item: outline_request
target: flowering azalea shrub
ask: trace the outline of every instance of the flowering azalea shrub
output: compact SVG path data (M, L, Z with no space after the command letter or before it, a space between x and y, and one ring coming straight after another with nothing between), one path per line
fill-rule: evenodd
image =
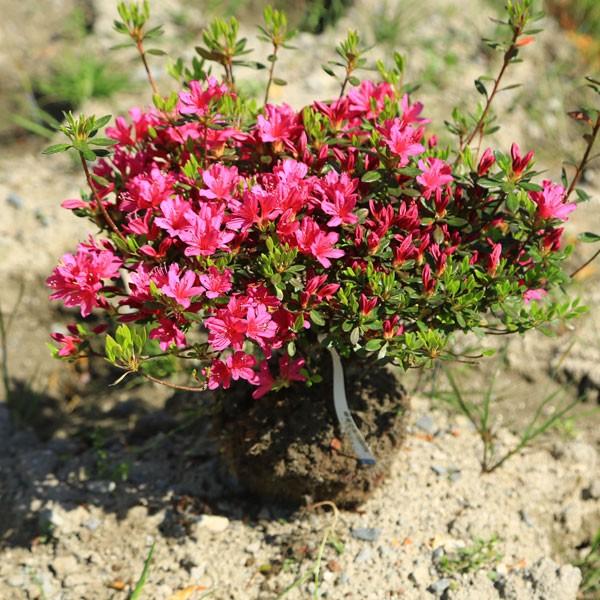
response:
M401 63L389 72L380 65L381 81L356 79L358 37L352 36L338 49L346 67L341 97L296 110L286 104L255 105L237 90L224 58L214 49L219 32L235 35L223 21L205 41L213 59L225 66L225 78L219 79L195 63L195 77L178 66L182 89L169 97L154 96L154 108L133 110L106 128L106 139L96 135L109 120L68 116L65 130L72 142L50 148L50 152L73 148L79 153L90 189L89 195L62 204L79 216L92 220L101 230L64 257L48 279L53 298L79 310L82 319L66 333L54 334L58 355L68 358L100 353L118 368L161 382L175 370L187 373L190 389L228 389L234 380L248 381L256 398L296 381L317 382L320 351L331 344L342 357L360 356L408 367L428 365L436 358L452 358L447 341L455 331L501 334L522 331L579 313L578 305L554 297L554 291L567 280L560 266L569 250L561 246L563 224L575 208L562 185L537 176L533 152L523 153L515 143L508 152L487 148L479 156L466 145L454 149L439 144L422 103L411 100L400 79ZM273 13L280 20L275 55L286 39L280 14L273 10L266 32L274 39Z

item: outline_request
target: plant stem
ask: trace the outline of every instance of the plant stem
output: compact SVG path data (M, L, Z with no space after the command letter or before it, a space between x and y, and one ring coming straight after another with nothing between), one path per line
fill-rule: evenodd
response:
M516 26L513 31L513 36L509 48L505 51L501 68L495 81L491 92L487 97L487 101L481 116L472 131L460 145L459 157L462 152L473 140L478 134L483 138L483 129L486 118L490 110L493 101L498 91L500 83L517 49L517 40L521 33L521 26Z
M142 40L138 38L136 41L136 46L141 59L150 85L155 95L159 95L158 88L154 79L152 75L146 58L146 54L144 50Z
M124 242L126 242L125 238L119 230L103 204L93 184L93 180L86 161L82 154L80 152L80 160L85 174L86 180L96 203L106 222L116 235Z
M278 45L274 41L273 46L273 51L270 69L269 70L269 75L267 84L265 92L264 103L266 105L268 101L274 73L275 63L277 59Z
M197 392L206 391L206 386L199 386L197 387L174 384L170 382L156 378L148 374L142 372L141 375L147 379L155 383L174 389L184 391Z
M596 122L588 139L588 144L581 161L578 166L571 182L563 200L566 201L574 190L586 166L589 159L589 156L593 147L597 136L600 130L600 111L597 116Z
M565 203L574 190L589 160L589 157L600 129L600 111L597 116L596 122L588 139L588 144L567 191L564 199ZM570 278L573 278L596 259L600 254L600 250L598 250L586 261L570 274Z

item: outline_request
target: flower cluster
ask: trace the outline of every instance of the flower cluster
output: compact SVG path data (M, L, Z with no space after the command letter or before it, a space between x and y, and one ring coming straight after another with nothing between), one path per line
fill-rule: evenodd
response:
M110 360L123 368L137 370L164 353L192 366L195 378L208 389L225 388L242 379L255 386L255 398L293 381L310 381L319 365L310 361L328 343L344 356L356 353L410 367L424 364L444 354L449 335L455 330L500 332L521 331L541 324L567 308L534 303L562 280L561 226L576 205L566 201L563 187L548 181L534 183L533 152L522 155L516 143L507 154L485 150L478 161L469 152L459 164L428 130L422 107L389 82L361 81L336 101L318 102L300 111L269 103L255 113L230 86L210 76L201 81L189 81L170 108L130 111L129 119L118 118L106 134L116 142L111 155L97 161L90 176L91 195L64 205L99 224L105 235L81 244L75 253L66 255L47 281L53 296L87 317L95 310L108 324L143 328L148 338L135 353L123 342L121 361L112 336ZM61 356L77 356L94 346L94 334L80 336L74 328L71 335L54 334Z

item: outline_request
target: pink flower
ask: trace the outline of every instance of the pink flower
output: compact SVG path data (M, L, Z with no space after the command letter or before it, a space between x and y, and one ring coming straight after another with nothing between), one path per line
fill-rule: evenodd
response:
M513 143L511 147L512 169L513 175L517 178L519 178L529 164L534 155L534 151L531 151L524 157L521 156L520 149L517 143Z
M104 305L106 301L98 296L103 287L103 280L118 276L122 261L109 250L101 250L89 245L80 244L75 255L69 254L64 255L60 264L54 270L46 282L49 287L56 291L50 295L50 299L61 299L67 307L79 306L81 314L84 318L89 315L94 307Z
M180 231L179 236L182 241L188 245L185 251L185 256L210 256L220 249L227 249L227 245L233 238L235 234L221 230L224 217L224 209L223 205L214 203L201 203L200 208L200 212L196 213L191 209L186 212L186 218L190 226L181 232Z
M73 325L68 325L67 328L70 334L64 334L59 332L51 333L49 336L61 346L58 352L59 356L64 357L74 355L79 352L79 345L83 342L83 338L79 334L77 326Z
M478 164L477 173L480 178L487 174L495 162L495 157L491 149L487 148L483 154Z
M168 282L161 287L161 291L167 296L173 298L182 308L187 309L191 303L190 299L200 295L204 292L204 288L194 285L196 281L196 275L190 271L181 274L180 269L178 264L174 263L170 265L168 273Z
M301 382L306 381L306 376L301 373L301 369L305 366L305 360L301 358L291 360L289 356L286 354L279 359L279 377L283 382L288 383L295 381L299 381Z
M333 227L343 224L353 224L358 221L358 217L353 213L356 203L356 195L344 196L341 192L336 190L334 193L334 197L332 202L328 201L322 201L321 206L322 210L327 214L333 216L326 225Z
M422 280L424 293L428 296L432 295L435 290L436 284L435 280L431 274L431 269L428 263L424 265L422 272Z
M256 376L256 384L258 385L257 389L253 392L252 396L254 399L258 399L270 392L274 385L275 381L269 369L267 361L263 361L260 365L258 374Z
M385 105L385 98L394 98L394 92L392 86L388 83L384 83L375 84L370 81L366 80L361 82L359 86L351 89L347 95L349 102L349 109L356 116L365 116L369 119L376 118L383 109Z
M172 236L178 236L189 224L185 214L190 210L190 204L178 195L173 198L169 198L160 203L160 207L163 217L156 218L154 222L159 227L166 230Z
M488 257L487 267L487 271L490 276L495 276L497 268L499 264L501 256L502 249L502 245L499 243L495 243L488 239L492 247L492 251Z
M204 116L209 112L209 108L212 101L220 98L228 92L228 87L224 84L219 84L215 77L211 76L205 81L206 87L204 90L202 83L198 81L189 81L189 92L182 92L179 95L178 110L182 115L189 115Z
M246 318L246 336L255 340L262 346L266 339L271 339L276 335L277 326L264 304L248 307Z
M297 114L289 105L285 104L278 106L268 104L264 106L265 115L258 115L256 127L259 139L263 142L289 142L298 135L300 131L299 118Z
M200 190L199 195L209 199L219 199L227 201L231 200L234 192L240 180L237 167L228 167L219 163L215 163L202 173L202 177L207 189Z
M256 378L255 372L252 370L256 363L255 357L244 352L238 351L226 358L226 364L231 373L231 377L235 380L243 379L249 382L254 382Z
M543 191L533 191L529 193L530 198L536 203L538 207L537 213L540 219L558 219L564 221L568 219L568 215L577 208L575 203L565 203L565 190L561 185L555 184L548 180L542 181Z
M419 116L424 108L423 104L420 102L410 103L410 99L408 94L404 94L401 101L401 105L403 112L401 119L404 124L408 124L417 122L425 124L430 122L430 120Z
M218 359L214 359L208 371L208 389L213 390L218 388L227 389L231 386L231 372L227 365L222 361Z
M334 246L339 237L337 233L331 232L327 233L323 232L312 218L306 217L302 221L298 230L295 235L299 248L303 253L313 255L320 263L323 267L327 268L331 266L331 259L339 258L345 254L341 249L335 249Z
M434 192L437 202L441 199L442 188L453 180L450 166L442 160L435 158L430 158L428 163L422 160L417 163L423 173L415 178L424 188L423 195L427 200Z
M173 193L174 177L170 174L165 174L156 167L153 167L150 174L139 175L135 177L128 182L126 187L127 191L123 196L121 204L121 208L126 211L130 210L151 209L157 207Z
M395 119L388 132L384 135L383 139L387 146L393 154L399 158L398 166L404 167L408 164L411 156L415 156L424 152L425 148L419 142L423 134L423 130L416 130L409 126L403 126L399 119Z
M161 350L166 351L173 345L180 348L186 346L186 340L185 336L175 323L166 317L159 318L159 326L152 329L149 335L150 339L158 339Z
M230 291L232 286L232 271L226 268L221 274L215 266L210 266L207 273L200 275L200 282L206 291L206 297L212 299L216 298Z
M372 310L376 307L377 303L377 297L373 297L369 299L364 293L361 293L359 301L359 306L360 312L364 317L370 314Z
M523 296L525 303L528 304L532 301L540 300L547 295L547 291L543 289L528 289Z
M217 310L217 317L210 317L204 320L204 326L209 330L208 341L211 347L215 350L220 351L224 350L230 346L237 350L241 350L244 342L247 327L244 319L234 314L228 308Z

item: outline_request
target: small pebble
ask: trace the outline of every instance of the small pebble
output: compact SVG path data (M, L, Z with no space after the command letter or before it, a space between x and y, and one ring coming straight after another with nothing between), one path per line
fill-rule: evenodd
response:
M448 471L447 468L441 465L432 465L431 467L432 471L438 475L439 476L445 475Z
M373 553L371 549L367 547L365 547L357 554L354 560L355 563L359 564L367 562L371 560L373 556Z
M226 517L218 515L201 515L197 522L199 527L201 527L215 533L220 533L226 530L229 526L229 519Z
M450 471L449 478L451 482L455 482L459 480L461 477L461 473L459 469L455 468L451 468Z
M429 434L433 435L436 433L437 429L433 420L430 415L423 415L416 421L415 425L417 428Z
M524 523L529 527L534 527L534 525L529 516L527 512L523 509L522 508L519 512L519 516Z
M380 537L381 533L381 529L377 528L366 527L364 528L351 528L351 534L353 538L363 541L367 541L371 542L375 541Z
M83 523L84 527L91 531L96 531L101 524L101 520L92 517Z
M445 590L449 588L451 583L450 579L445 578L441 578L434 583L429 586L428 590L435 594L442 594Z
M13 208L17 210L23 208L24 204L24 200L18 195L12 192L9 192L6 197L6 202Z
M96 480L98 481L88 481L87 486L88 491L94 493L98 493L105 494L113 492L116 488L116 483L113 481Z
M255 541L247 545L244 549L244 551L250 554L256 554L260 549L261 545L259 541Z
M432 554L432 558L434 562L437 562L444 554L444 548L440 546L441 547L436 548Z
M36 219L43 227L47 227L48 226L50 222L48 216L40 210L36 210L34 214Z

